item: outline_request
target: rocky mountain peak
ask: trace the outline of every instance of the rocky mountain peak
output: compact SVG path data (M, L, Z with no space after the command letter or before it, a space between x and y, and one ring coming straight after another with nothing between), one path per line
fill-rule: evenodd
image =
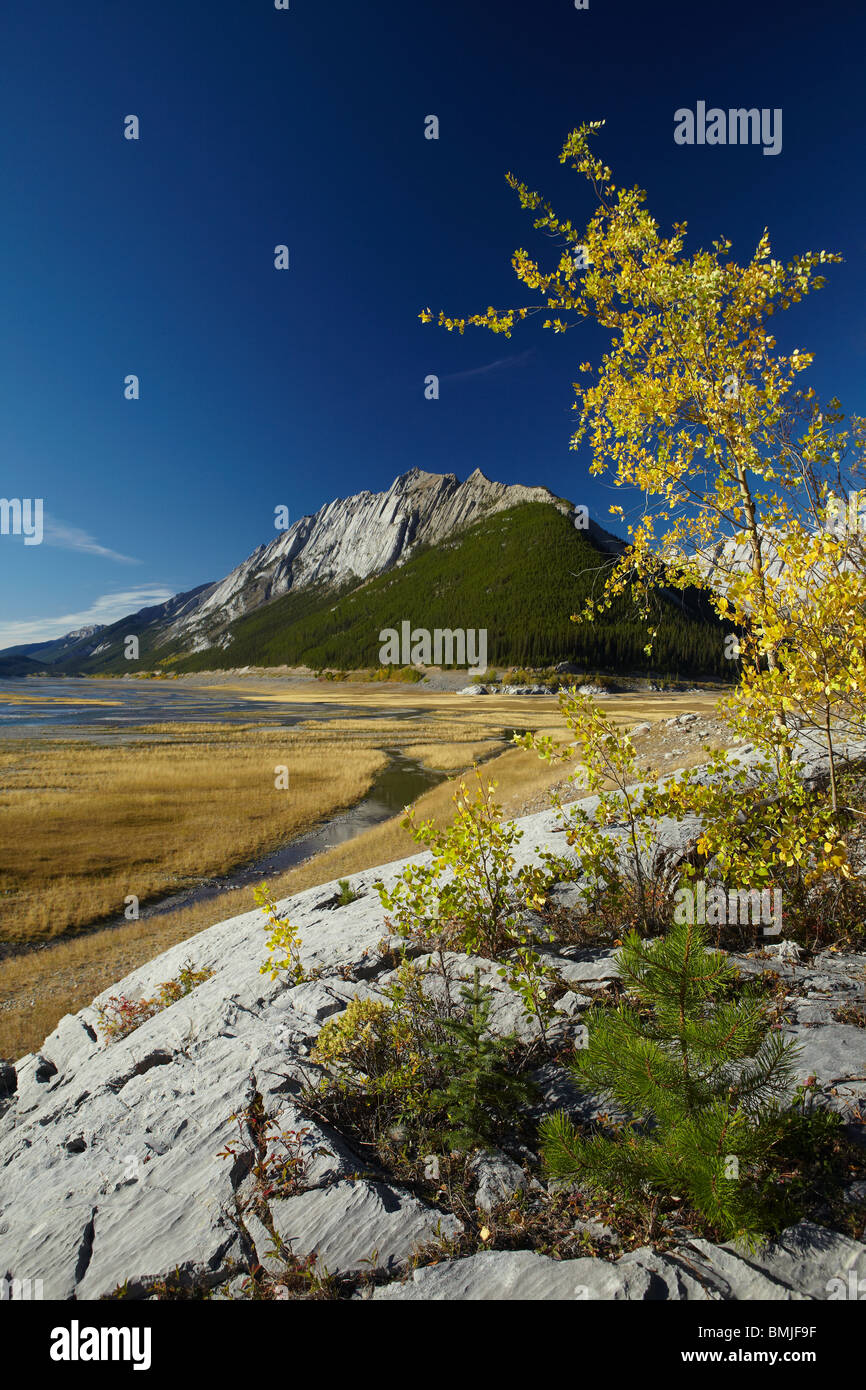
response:
M353 579L359 582L401 564L422 544L434 544L491 514L528 501L563 506L547 488L507 485L490 480L477 468L462 484L454 473L436 474L414 467L395 478L387 492L361 492L348 498L332 501L313 514L300 518L272 541L261 546L223 580L210 588L193 608L179 615L167 637L180 637L200 650L216 643L230 622L270 599L296 589L323 584L336 588Z

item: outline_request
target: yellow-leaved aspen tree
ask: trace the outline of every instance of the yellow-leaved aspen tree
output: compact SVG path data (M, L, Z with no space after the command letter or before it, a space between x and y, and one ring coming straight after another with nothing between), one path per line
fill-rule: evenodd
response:
M685 251L686 223L677 223L665 237L646 207L644 190L616 186L610 169L590 151L590 142L604 122L591 122L573 131L559 156L586 180L596 206L581 230L509 173L507 178L525 208L536 214L534 224L556 245L557 263L546 271L521 248L511 258L517 276L542 302L459 317L438 313L438 323L451 332L475 325L509 337L519 321L542 312L543 326L559 334L590 320L610 333L610 345L597 367L582 362L574 407L580 416L570 446L590 443L591 470L643 500L628 518L621 505L610 508L627 525L630 545L611 566L601 598L589 600L575 620L590 619L628 589L648 609L650 589L657 583L708 588L718 613L748 633L746 651L756 670L775 672L792 632L773 593L777 538L797 517L815 516L828 497L827 465L838 462L846 433L834 431L835 416L822 413L811 388L798 388L797 377L813 362L810 352L779 352L768 321L825 284L817 267L842 259L829 251L807 252L784 264L773 258L766 229L746 265L731 259L731 242L719 238L709 250ZM787 754L786 703L778 698L772 708L776 750ZM436 316L427 308L420 319L431 323ZM766 686L768 713L773 681Z

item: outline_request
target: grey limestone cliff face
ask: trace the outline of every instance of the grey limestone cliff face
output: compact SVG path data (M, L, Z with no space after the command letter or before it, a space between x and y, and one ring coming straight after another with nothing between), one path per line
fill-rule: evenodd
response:
M227 624L266 601L295 589L321 584L336 587L355 577L359 582L401 564L422 544L438 543L491 514L527 502L541 502L566 508L546 488L503 484L488 480L478 469L461 484L455 474L435 475L415 468L397 478L385 493L364 491L346 499L335 499L311 516L302 517L272 541L260 547L224 579L210 588L195 608L180 615L167 632L167 639L181 638L200 649L213 644Z

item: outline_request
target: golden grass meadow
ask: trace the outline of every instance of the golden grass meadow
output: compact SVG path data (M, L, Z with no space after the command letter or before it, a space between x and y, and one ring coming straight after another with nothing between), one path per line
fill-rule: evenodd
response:
M505 743L511 728L529 728L563 738L554 697L465 698L410 689L343 685L339 702L363 717L309 720L286 730L245 723L145 725L117 745L59 738L0 742L0 1056L15 1058L38 1045L64 1014L80 1008L111 983L178 942L253 906L250 887L227 889L220 896L156 916L102 927L93 923L123 913L125 897L156 898L256 859L362 799L394 751L448 775L416 801L419 816L450 820L455 779L478 760L498 783L497 798L512 816L540 808L564 773ZM276 898L411 854L417 847L397 815L269 880ZM604 708L624 724L658 720L687 708L711 714L715 696L612 696ZM255 702L333 702L333 692L304 684L277 692L270 685L242 687ZM274 786L277 766L289 768L288 789Z

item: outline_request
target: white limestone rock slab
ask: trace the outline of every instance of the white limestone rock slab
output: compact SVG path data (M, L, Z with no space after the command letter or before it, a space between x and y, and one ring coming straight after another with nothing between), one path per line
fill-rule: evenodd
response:
M531 1252L486 1252L463 1259L416 1269L409 1280L376 1287L371 1296L376 1301L437 1301L658 1300L691 1298L706 1301L711 1296L696 1279L670 1261L647 1250L639 1250L615 1262L589 1257L559 1261Z
M460 1233L462 1226L457 1219L427 1206L409 1193L385 1182L344 1182L269 1204L275 1230L291 1253L302 1258L315 1253L320 1264L331 1274L357 1273L379 1269L395 1269L406 1264L416 1249L440 1236L452 1236Z
M475 1204L479 1210L489 1212L496 1206L527 1188L527 1177L521 1166L499 1150L477 1152L469 1162L469 1169L477 1181Z
M783 1232L778 1238L757 1252L741 1256L747 1263L770 1278L809 1299L822 1300L847 1296L850 1275L861 1282L860 1287L866 1290L866 1244L810 1222L803 1221ZM730 1251L732 1246L723 1246L723 1250Z
M47 1298L100 1298L122 1284L137 1292L180 1269L184 1277L212 1284L223 1281L252 1254L249 1236L230 1219L239 1197L249 1197L249 1155L219 1160L218 1152L238 1137L236 1120L257 1091L285 1129L307 1128L308 1161L298 1195L276 1200L298 1254L316 1248L327 1265L360 1271L376 1249L384 1267L405 1265L415 1245L460 1226L406 1192L366 1175L363 1161L345 1140L303 1116L296 1102L304 1077L318 1074L308 1052L324 1017L334 1017L353 995L378 992L393 965L384 913L372 883L379 878L389 885L408 863L427 860L423 853L351 877L357 900L336 907L337 882L315 887L279 904L300 930L302 962L319 977L297 988L262 974L267 923L258 909L217 924L133 971L99 996L149 997L188 960L214 974L194 991L118 1042L105 1041L94 1005L64 1017L38 1050L4 1070L0 1123L0 1276L43 1279ZM699 1297L688 1283L689 1268L652 1258L557 1263L532 1254L489 1253L418 1272L422 1287L447 1291L469 1279L473 1297L536 1297L507 1291L527 1269L535 1289L574 1288L578 1264L590 1294L542 1293L546 1297ZM802 1069L836 1091L840 1109L866 1096L866 1031L830 1022L823 1028L802 1029ZM814 1003L855 999L865 959L824 953L808 969L792 963L794 991L806 977ZM775 1250L772 1267L749 1259L755 1275L816 1298L815 1250L802 1253L803 1233ZM612 952L568 952L568 974L584 998L618 977ZM564 850L557 811L525 817L517 864L537 862L537 849ZM496 1029L530 1037L534 1026L490 962L482 966L496 994ZM809 1240L830 1252L819 1268L824 1283L846 1268L861 1269L860 1259L815 1228ZM543 1107L561 1103L571 1084L565 1071L542 1067ZM719 1265L712 1296L737 1288L728 1256L691 1252ZM589 1116L606 1106L571 1089L568 1107ZM664 829L672 845L686 846L690 826L672 823ZM567 883L558 892L565 905L579 889ZM463 956L460 971L471 979L473 961Z
M675 1257L698 1278L726 1300L804 1301L807 1295L774 1278L752 1263L733 1247L716 1245L711 1242L696 1238L683 1249L675 1251Z
M851 1025L833 1022L819 1027L794 1026L786 1029L787 1035L793 1038L801 1050L795 1061L795 1080L801 1082L814 1075L828 1105L841 1113L847 1121L856 1120L866 1103L866 1030Z

